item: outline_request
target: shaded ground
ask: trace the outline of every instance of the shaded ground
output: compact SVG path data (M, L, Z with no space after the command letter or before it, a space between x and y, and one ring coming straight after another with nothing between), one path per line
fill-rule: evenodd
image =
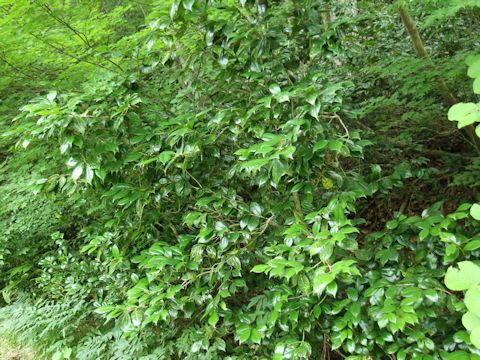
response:
M21 348L17 346L13 345L9 342L1 338L0 339L0 360L34 360L34 356L32 352L27 349Z

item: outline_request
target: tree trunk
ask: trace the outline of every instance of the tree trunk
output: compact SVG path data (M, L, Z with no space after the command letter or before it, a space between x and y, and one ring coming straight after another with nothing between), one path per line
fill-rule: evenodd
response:
M399 8L399 12L403 23L409 34L418 57L422 59L426 59L429 68L434 68L434 64L425 48L417 28L414 19L410 15L407 9L403 4ZM459 102L457 100L448 87L444 79L439 77L438 80L440 93L444 101L448 106L452 106ZM465 129L476 149L480 154L480 138L477 137L473 125L468 125Z

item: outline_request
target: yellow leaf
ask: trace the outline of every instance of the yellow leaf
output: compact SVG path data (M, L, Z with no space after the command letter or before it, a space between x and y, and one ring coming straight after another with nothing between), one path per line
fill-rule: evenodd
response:
M322 177L322 184L324 188L328 190L332 188L334 185L332 180L328 178L324 177Z

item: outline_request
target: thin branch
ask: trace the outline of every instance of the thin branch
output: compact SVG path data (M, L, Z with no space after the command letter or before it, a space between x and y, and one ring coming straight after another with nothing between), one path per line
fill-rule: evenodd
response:
M45 4L40 4L36 1L34 2L47 12L46 13L56 21L71 31L91 50L96 50L93 46L86 35L78 30L61 18L57 16L49 6ZM102 58L113 65L122 72L125 70L117 63L107 57L103 54L99 53Z
M9 66L20 74L32 80L37 80L31 75L26 73L20 68L10 63L4 56L0 56L0 60L4 62L5 64Z
M38 40L49 46L54 49L58 52L62 54L72 58L78 61L79 62L84 62L101 68L110 71L112 70L101 64L90 61L86 59L83 59L77 56L66 51L62 48L55 45L43 39L37 35L33 33L29 33L30 35L34 37Z

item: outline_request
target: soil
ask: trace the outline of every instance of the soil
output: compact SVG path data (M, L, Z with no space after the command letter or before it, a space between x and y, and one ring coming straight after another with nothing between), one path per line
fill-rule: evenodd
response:
M34 356L33 352L29 351L29 349L21 348L12 344L8 342L3 339L0 339L0 360L34 360Z

